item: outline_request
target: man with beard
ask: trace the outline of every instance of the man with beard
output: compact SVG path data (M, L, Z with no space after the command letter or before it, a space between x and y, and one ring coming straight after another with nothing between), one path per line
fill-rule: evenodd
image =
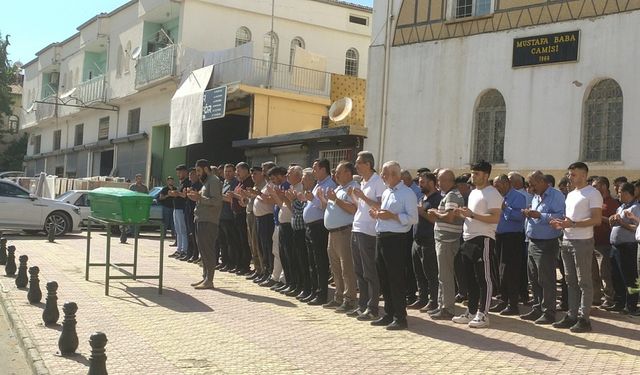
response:
M194 213L195 218L198 247L203 261L203 279L199 282L192 284L196 289L214 289L213 281L216 262L214 252L214 248L219 228L218 228L222 203L222 185L218 177L212 174L207 160L201 159L196 162L196 172L203 185L199 191L192 190L188 190L187 197L196 203L196 207Z

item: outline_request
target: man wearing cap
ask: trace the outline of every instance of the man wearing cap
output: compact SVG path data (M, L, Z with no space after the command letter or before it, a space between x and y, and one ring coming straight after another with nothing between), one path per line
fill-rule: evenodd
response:
M191 184L188 177L188 170L184 164L176 166L176 173L179 180L179 184L177 190L169 192L170 196L173 197L173 203L174 207L173 212L173 218L175 227L177 246L177 252L179 255L175 257L186 261L188 258L188 250L189 246L188 239L188 233L186 223L185 214L186 190Z
M158 196L158 202L162 207L162 216L163 222L165 226L165 236L166 234L166 230L171 230L173 238L176 238L175 230L173 222L173 197L169 196L170 191L176 190L173 177L168 176L166 180L167 184L163 187ZM171 255L179 253L177 251Z
M198 247L203 261L203 280L192 284L196 289L214 289L213 280L216 262L214 254L214 248L219 229L218 228L220 216L220 212L222 208L222 184L216 175L211 174L210 166L208 160L201 159L196 162L196 171L203 184L202 188L198 191L189 189L187 193L188 198L197 203L194 213L195 218Z

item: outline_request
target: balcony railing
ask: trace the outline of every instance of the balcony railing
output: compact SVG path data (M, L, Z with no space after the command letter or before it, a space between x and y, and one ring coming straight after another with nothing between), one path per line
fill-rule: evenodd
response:
M177 45L174 44L150 54L142 57L138 61L136 67L136 77L135 84L136 88L152 83L161 79L174 76L176 71L176 57Z
M330 73L299 67L276 63L271 64L267 61L248 57L240 57L214 65L213 78L214 85L220 85L233 82L239 82L246 85L283 90L308 95L328 97L330 93L330 87L331 77Z
M98 101L105 101L105 79L104 75L100 75L87 81L81 83L77 86L77 90L74 96L79 99L85 104L87 104Z

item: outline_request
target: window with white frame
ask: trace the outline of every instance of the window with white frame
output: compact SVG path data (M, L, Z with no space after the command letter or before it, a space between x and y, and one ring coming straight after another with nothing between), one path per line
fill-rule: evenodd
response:
M37 136L32 136L33 152L34 156L36 154L40 154L41 152L41 135L35 135Z
M292 40L291 44L290 53L289 65L292 66L294 65L295 57L295 53L296 47L303 48L304 50L305 46L305 42L304 41L301 37L297 37Z
M614 79L606 79L597 83L590 92L583 106L583 132L582 147L583 159L586 161L617 161L621 160L621 144L623 120L623 94L620 86Z
M494 163L500 163L504 162L504 142L506 122L506 107L504 99L498 90L492 89L483 94L475 110L475 138L472 162L483 160Z
M15 115L11 115L8 120L9 129L9 133L12 134L16 134L19 130L19 117Z
M272 32L268 32L264 37L264 43L263 52L264 60L271 61L275 64L278 60L278 38L277 34Z
M53 133L53 150L60 150L61 148L61 130L55 130Z
M235 41L235 46L237 47L244 44L249 43L251 40L251 33L249 29L248 28L243 26L239 28L236 32Z
M451 0L453 5L453 18L457 19L462 18L480 16L490 14L492 11L492 0Z
M352 76L358 76L359 62L359 53L355 48L351 48L347 50L345 57L345 75Z

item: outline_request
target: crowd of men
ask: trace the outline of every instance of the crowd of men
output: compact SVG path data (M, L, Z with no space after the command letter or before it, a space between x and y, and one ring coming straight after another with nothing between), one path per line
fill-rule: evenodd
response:
M638 277L639 199L640 182L630 183L623 177L614 180L615 197L610 194L610 181L605 177L589 177L587 165L581 162L572 163L556 189L554 177L537 170L524 177L515 172L490 178L492 165L482 160L472 165L470 173L456 177L451 169L419 169L416 180L395 161L384 162L378 175L373 154L360 151L354 163L342 161L332 170L328 160L315 160L311 169L296 165L278 166L269 161L253 168L244 162L213 167L207 160L199 160L193 169L180 164L176 169L178 184L170 180L159 196L176 237L176 253L169 255L183 261L203 264L202 280L191 285L197 289L213 289L214 270L233 273L288 296L391 330L407 329L407 309L416 309L436 320L446 320L476 328L488 327L490 312L502 315L519 315L521 319L577 332L591 332L590 311L594 307L638 316L638 295L629 292ZM465 313L454 315L455 302L467 304ZM533 306L528 313L520 315L520 304ZM330 299L329 284L335 284L335 292ZM384 312L379 309L380 295L384 300ZM566 310L561 319L555 313Z

